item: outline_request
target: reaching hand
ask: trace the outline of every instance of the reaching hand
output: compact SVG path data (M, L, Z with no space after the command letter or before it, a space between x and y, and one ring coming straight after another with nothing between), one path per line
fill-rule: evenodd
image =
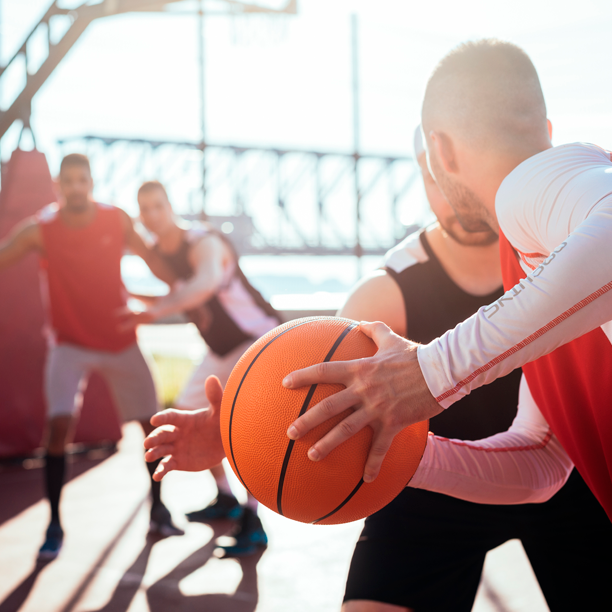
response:
M342 383L346 388L315 405L289 427L287 434L290 439L301 438L316 426L351 407L354 411L331 430L308 451L309 459L316 461L324 458L335 448L366 426L370 426L374 433L363 476L364 482L372 482L377 476L384 458L395 436L404 428L439 414L443 410L428 390L417 359L417 344L404 339L394 333L383 323L369 323L361 322L360 330L375 341L379 351L372 357L343 362L328 362L315 365L292 373L284 379L283 385L288 388L297 388L319 383Z
M208 469L220 463L225 456L222 444L219 421L219 412L223 391L218 378L210 375L205 383L206 394L211 406L207 408L193 411L170 409L155 414L151 419L151 424L157 428L145 439L144 445L147 450L145 457L146 461L151 462L163 457L153 476L154 480L159 481L171 470L198 471Z
M138 325L150 323L155 319L150 311L146 310L138 312L133 311L126 306L121 308L116 311L116 314L119 320L117 327L120 332L126 332L136 328Z

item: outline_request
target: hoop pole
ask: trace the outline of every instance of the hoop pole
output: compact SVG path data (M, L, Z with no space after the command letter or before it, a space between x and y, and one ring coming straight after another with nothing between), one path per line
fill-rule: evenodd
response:
M200 144L202 155L201 164L202 196L201 216L206 219L206 132L205 109L205 28L204 0L200 0L199 4L197 24L198 30L198 64L199 80L200 124L201 140Z
M353 130L354 184L356 211L356 230L355 255L357 259L357 275L360 279L362 272L362 259L363 251L361 243L361 234L360 230L361 214L361 195L359 179L359 175L360 123L359 84L358 30L358 17L355 12L351 16L352 69L352 90L353 112Z

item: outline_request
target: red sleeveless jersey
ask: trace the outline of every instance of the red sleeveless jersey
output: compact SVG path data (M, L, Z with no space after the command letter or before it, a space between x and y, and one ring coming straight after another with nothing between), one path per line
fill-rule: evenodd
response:
M600 327L523 366L523 370L532 394L540 410L584 479L612 520L612 345ZM519 263L516 252L504 235L500 231L500 250L504 287L506 291L518 284L526 275Z
M43 209L38 216L38 222L41 229L45 255L41 259L41 266L46 277L47 289L46 293L52 328L57 342L68 343L91 349L109 351L119 351L126 348L137 339L134 331L122 332L118 330L119 317L117 311L127 304L127 293L121 278L120 264L125 246L124 230L121 221L119 208L96 203L96 214L93 221L85 227L77 228L67 226L60 217L58 206L54 204Z

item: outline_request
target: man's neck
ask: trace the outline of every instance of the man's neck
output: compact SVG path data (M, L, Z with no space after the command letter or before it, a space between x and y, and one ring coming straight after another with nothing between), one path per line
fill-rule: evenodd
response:
M92 200L88 200L86 206L79 208L73 208L68 206L65 202L60 204L60 215L63 222L68 226L78 228L84 227L92 223L96 215L96 203Z
M183 236L183 230L174 223L172 223L163 234L158 235L158 239L157 242L162 252L169 253L174 253L180 246Z
M526 150L513 153L508 153L504 156L491 156L489 160L489 168L485 159L481 158L478 164L474 165L478 170L478 180L473 184L478 184L481 189L478 194L481 200L484 204L489 214L488 222L490 226L497 234L500 230L495 209L496 194L505 178L521 164L532 157L552 147L550 140L543 140L536 145Z
M426 236L433 251L445 271L454 283L467 293L478 296L487 295L493 292L502 285L502 281L498 242L483 246L466 246L459 243L445 232L437 223L428 229Z

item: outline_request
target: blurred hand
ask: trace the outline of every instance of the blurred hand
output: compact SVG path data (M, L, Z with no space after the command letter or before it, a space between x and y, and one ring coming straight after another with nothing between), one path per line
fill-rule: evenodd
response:
M343 362L328 362L315 365L289 374L282 383L287 388L297 388L320 383L342 383L346 388L315 405L289 427L287 434L290 439L299 439L315 427L351 407L354 411L311 447L308 453L310 459L316 461L324 458L335 448L366 426L370 426L374 432L369 455L365 466L363 480L371 483L377 476L384 458L395 436L403 429L413 424L433 417L443 410L431 394L426 384L417 359L417 345L395 334L383 323L368 323L362 322L359 329L376 343L379 351L372 357Z
M145 457L146 461L152 462L163 457L153 476L154 480L159 481L171 470L192 471L201 471L219 464L225 456L221 438L219 414L223 390L218 378L210 375L205 383L206 395L210 404L208 408L192 411L169 409L155 414L150 421L156 428L144 441L144 446L147 450Z
M135 312L127 307L123 307L115 312L119 320L117 327L120 332L126 332L136 328L138 325L150 323L156 319L150 311L146 310Z

